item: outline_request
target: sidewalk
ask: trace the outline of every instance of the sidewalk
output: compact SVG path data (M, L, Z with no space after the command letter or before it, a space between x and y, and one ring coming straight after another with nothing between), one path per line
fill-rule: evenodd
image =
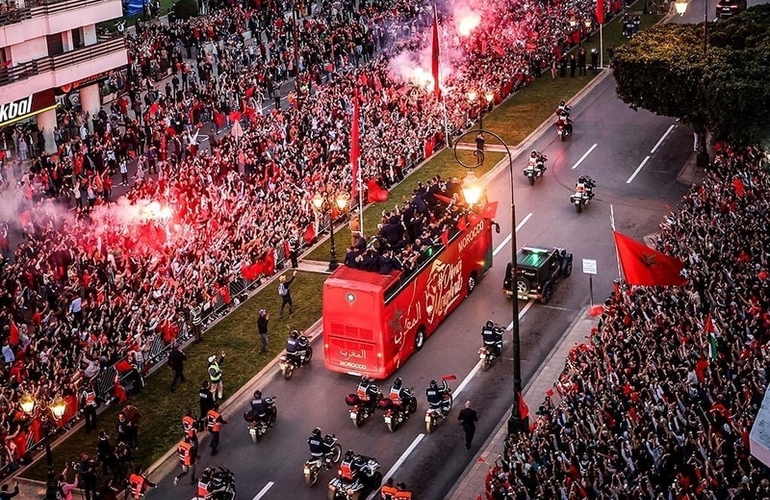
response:
M588 313L589 307L585 306L578 314L576 318L539 368L535 375L527 384L524 390L524 397L532 414L542 402L547 390L552 389L562 372L570 349L576 345L587 342L591 329L598 324L598 318L590 317ZM507 413L500 422L498 431L489 437L482 448L462 474L461 478L444 500L476 500L479 494L484 500L484 481L490 467L503 450L503 443L507 437L507 421L509 416ZM561 402L558 392L554 391L552 399L555 406Z

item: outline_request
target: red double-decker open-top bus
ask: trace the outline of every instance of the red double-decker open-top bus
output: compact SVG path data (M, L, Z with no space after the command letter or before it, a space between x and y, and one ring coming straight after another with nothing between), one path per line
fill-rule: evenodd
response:
M397 369L415 352L421 349L426 339L440 324L473 290L478 282L492 265L492 220L479 217L463 231L458 232L450 238L447 245L435 244L424 254L412 272L394 271L387 275L341 266L325 281L323 295L323 334L325 366L330 370L380 379L386 378Z

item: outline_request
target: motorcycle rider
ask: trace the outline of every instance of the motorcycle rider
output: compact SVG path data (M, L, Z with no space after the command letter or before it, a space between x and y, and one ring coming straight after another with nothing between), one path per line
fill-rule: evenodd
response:
M348 450L345 454L343 459L340 464L339 475L345 482L352 482L356 480L362 468L367 462L369 458L362 455L355 454L352 450Z
M394 380L389 392L389 397L394 405L403 407L405 413L409 413L410 403L413 397L413 393L410 389L403 387L402 379L399 377Z
M372 406L376 404L380 393L379 389L368 376L364 375L357 387L356 393L361 402L367 406Z
M495 326L493 320L488 320L483 328L481 333L484 345L488 348L494 349L493 350L494 355L498 357L501 356L503 343L502 338L503 334L503 330Z
M595 181L590 177L586 175L581 175L577 180L575 189L578 194L587 196L589 200L593 199L594 195L593 189L596 185Z
M300 335L297 330L292 330L286 344L287 358L296 366L301 366L303 357L306 355L309 342L307 338L304 335Z
M541 176L547 169L545 162L547 159L546 155L538 151L533 149L531 152L529 160L529 166L536 169Z
M316 459L323 458L325 464L331 463L331 456L333 452L331 447L323 438L321 428L315 427L307 441L311 456Z
M253 398L250 403L251 410L256 419L265 423L270 427L272 427L276 418L276 409L262 398L262 394L260 390L256 390L253 394Z
M557 116L562 116L560 115L566 114L568 115L572 108L566 104L565 100L563 98L560 102L556 112Z
M207 467L202 473L202 474L198 481L197 486L196 498L199 500L205 500L210 494L210 487L212 476L212 470Z
M428 389L426 389L426 394L427 400L431 409L440 409L445 417L448 414L450 410L449 388L446 380L442 380L442 384L440 388L435 380L431 380Z
M572 120L571 119L568 111L564 111L562 114L558 115L556 123L557 127L562 125L568 133L571 134L573 130Z

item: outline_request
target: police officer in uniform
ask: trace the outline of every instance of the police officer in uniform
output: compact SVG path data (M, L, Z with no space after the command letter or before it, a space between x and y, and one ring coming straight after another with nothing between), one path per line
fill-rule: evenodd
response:
M440 409L445 417L450 412L450 400L446 396L449 390L446 380L442 380L442 385L440 388L435 380L431 380L428 389L426 389L426 394L427 400L431 409Z
M322 458L324 459L324 464L330 463L331 459L332 448L324 441L321 430L320 428L316 427L313 431L307 442L308 442L309 450L312 457L317 459Z
M214 456L218 453L218 447L220 440L220 434L221 426L227 423L219 412L219 404L215 402L213 408L208 411L207 416L207 428L213 437L209 446L212 450L211 455Z
M205 418L208 412L213 406L215 402L215 399L210 388L210 382L206 379L202 384L199 390L200 418L202 422ZM201 423L200 428L204 427L203 423Z
M141 466L136 466L129 479L129 484L132 496L135 500L139 500L144 494L147 488L150 487L157 488L156 484L148 480L146 476L143 473Z
M223 397L223 388L222 373L220 366L223 362L225 358L225 353L223 350L218 361L215 355L211 355L208 359L208 364L207 368L210 384L210 390L215 399L221 400Z
M190 484L195 484L196 480L196 475L195 471L197 460L197 447L193 444L190 435L186 434L178 444L177 451L182 471L181 473L175 476L174 481L175 487L179 482L180 478L185 476L190 472L192 473L190 481Z
M203 472L198 482L197 487L196 497L198 500L202 500L206 499L209 495L209 486L211 482L212 471L210 468L206 468Z
M483 328L481 333L484 345L488 348L492 349L496 356L501 356L503 343L502 341L503 329L495 326L493 321L488 320Z

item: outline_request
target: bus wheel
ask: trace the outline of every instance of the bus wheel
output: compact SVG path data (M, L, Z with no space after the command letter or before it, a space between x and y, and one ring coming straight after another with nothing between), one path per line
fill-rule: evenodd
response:
M420 351L424 345L425 341L425 328L422 326L420 326L417 331L415 335L414 346L415 351Z
M476 286L477 276L477 275L476 271L472 272L468 279L467 286L467 295L471 295L474 290Z

